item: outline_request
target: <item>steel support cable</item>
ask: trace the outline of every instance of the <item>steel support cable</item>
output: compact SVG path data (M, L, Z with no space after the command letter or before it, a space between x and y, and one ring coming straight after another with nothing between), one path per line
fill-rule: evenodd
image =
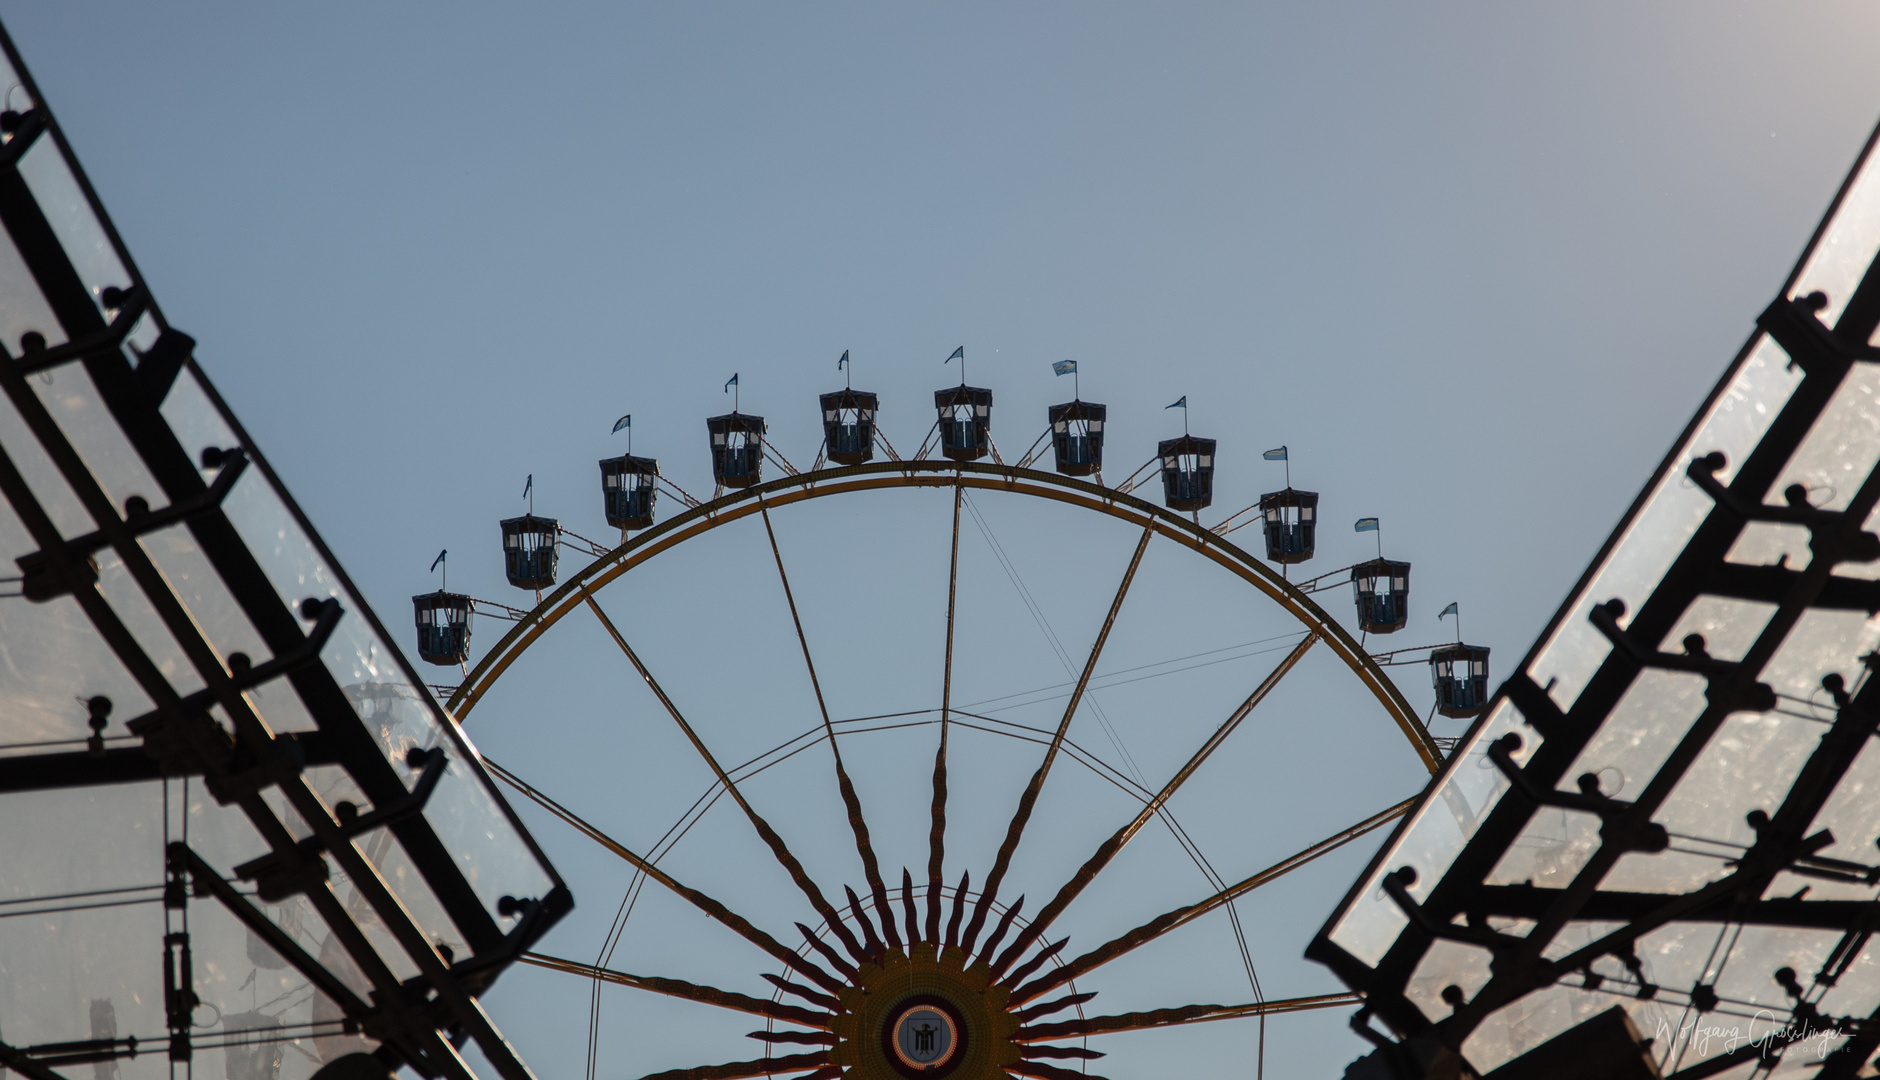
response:
M1245 699L1137 815L1108 838L1014 941L995 968L1004 968L1047 930L1054 921L1141 830L1296 665L1317 640L1316 635L1308 634Z
M498 777L529 799L695 906L780 962L833 993L840 993L843 985L821 968L808 962L720 902L698 890L686 886L648 860L635 853L513 773L486 758L485 762Z
M973 514L975 522L1042 632L1068 673L1073 670L1069 657L1036 600L1025 585L1014 564L974 502L969 499L966 504ZM1218 890L1227 884L1165 805L1157 809L1165 825L1211 886ZM1230 904L1228 908L1230 927L1252 990L1257 998L1263 998L1263 993L1237 910ZM1138 786L1145 781L1141 771L1123 743L1119 734L1094 696L1089 696L1092 710L1115 748L1134 774ZM1264 1018L1262 1020L1258 1071L1263 1075ZM1016 957L1023 949L1016 949L1008 955ZM966 945L970 952L971 940Z
M886 891L858 796L843 761L817 673L767 507L761 515L807 670L815 695L832 755L840 793L847 812L867 884L879 902L885 899ZM897 936L890 925L886 934L891 944L899 945Z
M1199 902L1167 912L1070 961L1056 971L1017 988L1012 993L1009 1001L1012 1007L1029 1001L1203 916L1220 906L1303 866L1406 814L1416 801L1414 797L1403 801L1244 879Z
M584 594L587 604L636 670L745 814L759 835L820 916L839 924L831 928L858 962L868 962L867 952L844 924L840 924L834 909L782 839L762 816L758 814L638 656L590 594Z
M983 536L1048 643L1069 675L1075 677L1076 671L1067 652L1043 612L1042 608L1018 574L1016 566L1004 549L975 503L968 498L967 506ZM1087 689L1086 696L1092 710L1121 758L1140 784L1144 781L1143 775L1098 701ZM1073 687L1075 682L1064 684Z
M1023 793L986 881L981 899L976 908L964 940L973 941L984 922L990 899L995 896L1023 834L1037 799L1096 666L1155 529L1152 519L1143 531L1087 659L1074 691L1043 760Z

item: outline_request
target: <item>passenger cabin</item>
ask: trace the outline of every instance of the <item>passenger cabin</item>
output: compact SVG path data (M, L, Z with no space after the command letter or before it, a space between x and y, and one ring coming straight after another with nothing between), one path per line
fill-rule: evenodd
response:
M1103 405L1074 400L1069 403L1050 406L1048 413L1054 450L1056 472L1070 476L1085 476L1100 472L1102 467L1103 432L1107 408Z
M729 488L747 488L760 482L764 438L767 428L763 417L735 412L709 418L707 422L711 440L713 478L717 484Z
M1438 712L1447 717L1458 718L1473 718L1488 702L1488 668L1489 648L1458 643L1431 651L1429 661Z
M1300 563L1312 558L1315 551L1316 515L1319 493L1288 488L1262 495L1259 502L1268 560L1284 564Z
M1411 563L1379 559L1356 564L1351 570L1359 627L1367 633L1392 633L1406 626L1408 609L1408 579Z
M993 397L989 389L963 385L935 392L941 451L947 458L958 461L973 461L988 455L990 440L990 413Z
M656 459L625 455L599 461L605 514L608 524L623 531L647 528L653 524L658 471Z
M558 520L529 514L501 521L506 577L517 588L539 590L555 584L558 565L558 543L561 530Z
M1161 441L1158 446L1164 490L1165 505L1172 510L1191 512L1208 507L1211 503L1216 441L1185 435L1181 438Z
M456 666L466 662L471 629L471 599L466 595L440 591L412 597L417 633L419 657L425 661L440 666Z
M846 390L820 395L827 459L842 465L857 465L872 460L876 413L878 406L877 394Z

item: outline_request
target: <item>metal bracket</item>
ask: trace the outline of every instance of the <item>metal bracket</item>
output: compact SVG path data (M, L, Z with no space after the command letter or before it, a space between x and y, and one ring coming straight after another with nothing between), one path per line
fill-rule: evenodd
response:
M62 545L65 565L88 580L76 583L56 570L57 563L43 549L15 559L21 571L21 595L32 602L43 603L96 581L98 568L91 555L113 543L104 530L96 530L67 541ZM123 522L132 537L141 537L200 516L218 508L240 478L248 463L245 452L235 449L223 453L219 460L219 471L213 483L202 492L153 512L141 497L133 496L127 500Z
M1810 547L1815 557L1836 564L1843 562L1867 563L1880 558L1880 536L1863 530L1844 541L1835 536L1847 516L1844 512L1819 509L1808 503L1806 487L1794 483L1784 490L1785 506L1747 501L1717 480L1714 474L1728 463L1722 452L1713 451L1692 461L1686 468L1686 475L1716 503L1744 520L1803 525L1810 530Z
M1706 694L1716 704L1734 711L1768 712L1776 707L1777 699L1773 688L1759 681L1731 696L1733 700L1725 701L1717 700L1722 691L1719 683L1741 670L1742 664L1717 659L1708 655L1702 634L1690 634L1684 640L1685 652L1681 654L1663 652L1643 646L1616 622L1627 611L1624 602L1615 598L1592 608L1589 619L1615 647L1641 666L1700 674L1708 679Z
M141 285L134 285L127 289L108 287L98 297L105 307L117 311L110 323L102 329L53 348L46 348L44 335L28 331L21 339L21 355L14 360L15 369L22 374L31 374L119 349L149 306L149 298Z
M15 169L25 154L47 130L49 125L46 111L40 107L35 107L22 113L9 110L0 114L0 131L9 135L8 141L0 145L0 169Z
M309 836L290 849L274 851L233 868L236 879L256 881L258 895L265 901L278 902L320 886L327 880L327 867L321 855L327 845L319 836ZM447 755L440 748L427 752L414 747L405 755L408 766L423 769L409 793L359 817L349 802L335 806L340 835L347 840L383 826L388 826L421 813L449 763Z
M1515 788L1536 805L1583 811L1597 815L1602 820L1601 833L1603 838L1628 850L1652 853L1664 851L1669 847L1669 835L1662 825L1648 821L1639 826L1636 835L1620 836L1616 827L1620 820L1635 804L1605 796L1600 792L1598 775L1584 772L1577 780L1579 793L1564 792L1536 784L1511 755L1522 747L1520 735L1511 732L1489 744L1487 755Z
M1492 930L1483 925L1459 925L1440 921L1429 915L1407 890L1418 879L1414 867L1404 866L1382 877L1382 885L1385 891L1413 923L1431 937L1486 947L1498 956L1501 952L1524 945L1524 939Z

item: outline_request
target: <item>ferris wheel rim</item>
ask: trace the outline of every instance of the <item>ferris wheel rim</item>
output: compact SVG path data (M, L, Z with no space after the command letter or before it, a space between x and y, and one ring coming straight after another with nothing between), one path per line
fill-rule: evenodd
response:
M900 460L795 472L750 487L732 490L645 529L578 570L526 612L474 666L444 705L461 725L492 686L549 629L616 579L661 553L722 526L766 510L818 498L875 490L956 486L1046 498L1098 512L1145 527L1215 562L1261 591L1330 648L1383 706L1432 776L1439 774L1444 754L1391 679L1337 621L1299 589L1237 544L1164 508L1116 489L1050 472L991 463L944 460Z

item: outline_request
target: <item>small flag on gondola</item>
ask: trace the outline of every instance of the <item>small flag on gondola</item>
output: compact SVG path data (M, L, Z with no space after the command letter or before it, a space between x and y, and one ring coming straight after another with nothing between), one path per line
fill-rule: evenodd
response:
M612 433L617 433L624 428L630 428L631 415L629 414L618 419L612 428Z
M1288 449L1285 445L1280 447L1263 452L1262 456L1264 460L1273 461L1288 461Z
M943 363L950 363L951 360L956 358L964 360L964 351L962 346L956 348Z
M527 498L530 494L532 490L532 483L533 481L532 474L528 474L527 480L525 483L525 489L523 493L523 497Z
M1442 618L1454 615L1459 618L1459 606L1457 602L1452 602L1443 609L1439 615L1439 622Z
M439 565L444 561L447 555L447 549L443 549L439 554L431 565L430 570L435 571Z
M1180 407L1186 409L1188 405L1185 394L1179 400L1165 407L1165 409Z
M1072 374L1077 372L1077 363L1073 360L1065 360L1052 364L1052 369L1056 375Z
M724 392L729 392L731 387L739 385L739 375L736 373L724 384Z
M845 370L846 365L849 361L849 351L845 350L838 361L838 371Z
M1380 526L1378 517L1365 517L1357 520L1354 525L1354 532L1378 531Z

